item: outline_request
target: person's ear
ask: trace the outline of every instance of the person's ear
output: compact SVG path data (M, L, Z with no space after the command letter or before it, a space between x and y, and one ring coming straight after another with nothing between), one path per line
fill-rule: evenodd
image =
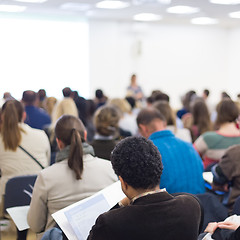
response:
M65 146L65 145L60 139L56 138L57 143L58 147L60 150L64 148Z
M87 141L87 131L85 129L84 134L84 140Z
M22 121L23 123L26 119L27 115L25 111L24 110L22 117Z
M119 176L119 181L120 179L122 191L126 194L126 193L128 189L128 184L123 180L121 176Z
M140 124L138 125L139 131L139 132L142 136L147 138L148 136L147 132L148 132L147 126L142 124Z

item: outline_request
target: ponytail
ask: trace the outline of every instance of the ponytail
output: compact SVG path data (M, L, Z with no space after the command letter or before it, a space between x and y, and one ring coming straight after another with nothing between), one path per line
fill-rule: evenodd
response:
M5 150L9 150L16 151L17 148L20 143L22 138L21 135L21 131L24 131L19 127L18 123L21 122L23 113L23 107L21 103L15 100L9 100L3 105L2 110L2 120L1 133L4 145Z
M79 132L74 128L73 128L71 132L72 132L70 148L70 152L68 162L68 167L74 171L76 175L76 180L81 179L82 171L83 173L83 151L81 137Z
M56 124L55 130L55 134L57 138L61 140L64 144L66 146L70 146L70 151L68 159L68 165L70 169L74 171L77 180L81 179L81 177L83 170L83 150L82 143L84 140L84 136L85 128L81 120L71 115L62 115L58 120Z

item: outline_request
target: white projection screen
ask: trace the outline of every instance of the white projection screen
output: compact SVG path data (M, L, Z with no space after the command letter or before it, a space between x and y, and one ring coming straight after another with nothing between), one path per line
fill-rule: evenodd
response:
M46 91L48 96L53 96L61 99L62 95L61 89L67 86L79 92L79 94L85 97L89 97L89 63L88 30L88 23L84 21L70 21L29 19L5 18L0 18L0 99L4 92L9 92L17 99L21 99L23 90L32 90L37 91L43 87Z

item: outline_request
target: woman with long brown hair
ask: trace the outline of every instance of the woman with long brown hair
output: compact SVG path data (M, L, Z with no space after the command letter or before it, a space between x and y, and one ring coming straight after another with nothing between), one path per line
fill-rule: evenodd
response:
M38 234L38 238L40 238L42 233L48 229L54 227L55 223L51 215L55 212L73 203L90 196L116 181L117 181L117 177L114 173L110 162L94 157L94 152L92 147L86 143L86 131L84 126L80 119L70 115L64 115L56 122L55 133L58 146L60 150L56 157L56 163L40 172L37 179L34 187L33 194L28 215L28 222L31 229Z
M1 171L0 186L0 191L2 196L5 191L5 185L8 179L17 176L22 175L37 174L42 169L40 165L31 158L26 152L30 153L40 164L44 167L48 166L50 161L50 146L48 138L44 131L32 128L26 124L23 123L25 118L26 114L22 105L19 101L15 100L8 100L2 107L1 117L0 142L0 167Z

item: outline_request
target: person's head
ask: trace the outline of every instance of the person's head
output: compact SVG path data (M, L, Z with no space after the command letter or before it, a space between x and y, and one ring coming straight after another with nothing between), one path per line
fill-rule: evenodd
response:
M184 107L188 112L190 109L190 105L193 100L197 97L196 92L193 90L191 90L187 92L182 99L182 102Z
M74 171L76 175L76 179L81 179L81 177L83 170L83 153L82 142L85 142L86 136L86 131L84 126L80 119L71 115L62 115L58 120L56 124L55 131L55 133L58 145L60 149L61 150L67 146L70 146L70 153L68 159L68 167Z
M107 102L112 105L113 105L118 108L121 112L122 114L126 113L130 113L131 111L131 106L126 99L118 98L115 98L111 99Z
M35 105L37 98L37 93L31 90L26 90L25 92L24 90L22 97L22 102L25 104L23 105L30 106Z
M119 111L113 106L110 105L99 107L94 116L94 123L97 133L104 136L111 136L115 135L118 129L118 123L120 119Z
M139 130L140 134L144 137L148 138L152 133L163 130L166 128L166 120L165 118L157 109L153 108L145 108L140 111L137 117L137 123Z
M104 96L103 91L101 89L97 89L95 92L95 97L98 99L102 99Z
M46 97L46 93L45 89L40 89L37 94L40 101L43 101Z
M128 186L130 186L136 190L150 190L155 188L159 186L160 182L160 178L162 173L163 168L161 156L157 148L152 141L142 137L128 137L121 141L114 149L111 154L111 162L114 170L116 174L120 179L124 193L129 197L134 197L129 195Z
M176 122L175 115L172 110L168 102L166 101L156 101L155 103L154 101L153 107L157 109L157 110L161 112L161 114L165 117L166 121L167 126L168 125L172 125L176 126Z
M216 109L217 111L217 115L216 124L217 126L221 126L222 124L231 122L235 122L239 115L239 110L236 104L230 99L229 98L225 98L218 104Z
M158 92L160 93L155 93L154 96L154 101L162 101L160 100L170 102L170 99L168 95L162 92Z
M62 89L63 96L66 97L71 97L72 95L72 90L68 87L64 87L66 88Z
M203 92L203 97L202 95L203 99L207 99L210 93L211 92L207 89L204 89Z
M20 126L19 128L19 123L23 121L26 116L23 105L18 101L16 100L9 100L4 103L2 107L2 111L1 116L2 120L1 129L1 133L4 144L4 146L5 150L9 150L16 151L17 148L21 141L21 132L24 132L23 131Z
M132 74L131 77L131 84L134 85L136 84L136 74Z
M202 98L196 98L198 99L194 100L190 108L190 111L193 117L193 124L198 126L200 134L204 133L204 132L212 130L211 129L211 124L210 115L207 106L205 102Z

